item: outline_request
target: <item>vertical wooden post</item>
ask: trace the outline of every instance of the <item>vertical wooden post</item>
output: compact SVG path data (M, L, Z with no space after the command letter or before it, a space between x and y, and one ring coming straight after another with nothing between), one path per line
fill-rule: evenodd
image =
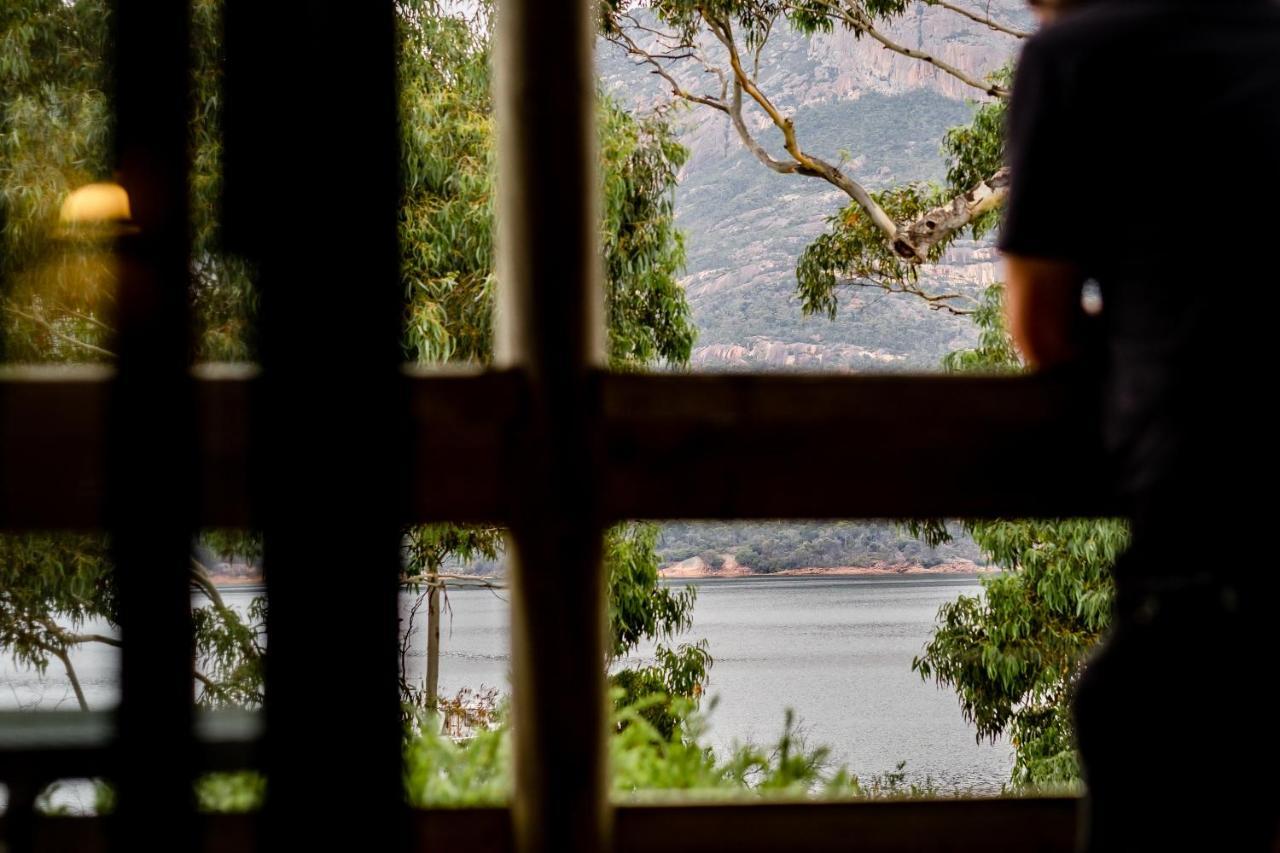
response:
M228 4L228 218L239 217L238 243L257 258L261 272L261 394L255 401L255 516L264 532L264 566L269 602L266 700L267 850L402 849L407 839L402 777L397 636L401 525L404 519L408 412L400 370L402 297L396 241L400 159L395 74L394 8L390 0L273 2L234 0Z
M530 443L519 452L519 492L512 503L512 630L515 779L513 822L517 850L526 853L601 852L609 847L610 819L605 781L604 586L601 570L601 521L595 508L596 404L591 372L603 362L603 304L596 233L598 226L592 29L587 0L540 3L533 0L507 0L499 5L496 91L499 162L497 364L522 370L530 385L524 436Z
M120 182L129 195L136 232L120 240L121 275L117 297L117 370L108 417L108 485L105 508L118 580L119 618L123 640L117 760L119 849L142 850L154 843L157 815L164 815L165 847L178 851L193 847L193 655L188 568L195 523L195 454L194 391L190 375L190 242L188 204L189 38L188 3L115 0L113 8L117 169Z
M430 709L437 709L439 705L439 676L441 601L443 590L441 586L438 571L434 569L425 576L428 584L428 612L426 653L427 657L425 680L426 703Z

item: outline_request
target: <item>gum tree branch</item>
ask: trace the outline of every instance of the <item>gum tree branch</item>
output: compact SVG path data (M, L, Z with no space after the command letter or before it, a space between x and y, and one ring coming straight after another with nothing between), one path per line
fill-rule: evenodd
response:
M793 120L783 115L747 73L744 67L728 20L715 18L704 11L702 15L712 32L727 50L735 82L735 91L733 116L740 135L747 129L741 115L741 103L739 89L746 92L765 112L784 136L784 147L794 160L792 164L762 157L763 149L757 146L756 157L776 171L786 171L812 177L818 177L837 187L857 203L891 241L897 237L897 225L862 185L844 173L837 167L803 151L798 141Z
M894 252L906 258L909 251L921 259L925 258L932 247L947 239L979 217L1002 206L1008 193L1010 173L1006 166L972 189L928 211L920 217L904 226L894 244Z
M69 344L108 358L115 358L115 353L61 332L46 319L38 315L25 312L18 308L10 300L5 300L2 307L13 315L34 323L44 329L55 338Z
M239 618L237 614L226 605L216 586L212 581L207 568L196 558L192 556L189 575L192 585L197 587L210 601L212 605L222 619L226 621ZM242 654L247 658L252 659L259 656L259 650L252 641L244 637L240 637L238 642Z
M967 300L967 297L959 293L932 294L916 285L894 280L850 278L837 282L835 286L856 287L880 290L889 293L911 295L928 303L931 310L944 311L955 316L967 316L973 314L974 310L955 307L955 302L959 300Z
M620 29L612 38L630 54L649 66L668 83L675 97L726 113L747 150L765 167L777 173L820 178L843 192L867 214L873 224L883 233L896 255L911 264L925 263L931 250L980 216L1003 205L1008 189L1008 170L1003 168L971 189L943 203L910 222L896 223L865 187L835 165L805 151L799 141L794 121L783 113L759 86L755 75L746 70L729 20L700 7L699 13L706 28L726 51L732 76L732 93L726 91L729 82L722 70L697 57L707 69L721 77L721 96L696 95L686 90L661 60ZM1005 98L1009 94L1004 88L984 82L928 54L902 46L878 31L864 12L832 2L823 3L832 19L872 38L891 50L933 65L992 97ZM743 115L743 92L763 111L783 137L783 146L790 158L775 157L754 137ZM944 307L953 313L970 313L949 307L945 296L939 301L923 291L897 290L924 298L934 307ZM677 36L666 34L663 47L693 54L696 47L683 40L674 49L670 43L678 41Z
M872 19L858 8L845 4L829 2L821 4L827 8L828 17L844 25L854 32L869 36L890 51L930 65L971 87L976 89L991 97L1007 100L1010 93L1006 88L980 79L965 71L931 54L908 47L894 40L876 28Z
M1001 23L992 18L943 0L922 0L926 5L935 6L945 9L994 30L1019 39L1026 39L1032 34Z

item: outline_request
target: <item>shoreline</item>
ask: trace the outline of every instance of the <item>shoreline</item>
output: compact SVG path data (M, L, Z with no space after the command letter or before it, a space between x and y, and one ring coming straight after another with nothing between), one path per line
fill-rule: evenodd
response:
M958 560L927 567L917 564L887 564L867 566L799 567L769 572L755 569L738 563L728 556L720 567L711 567L697 556L688 560L666 566L659 570L659 576L664 579L694 579L784 577L881 577L904 576L977 576L999 573L999 568L979 565L967 560Z

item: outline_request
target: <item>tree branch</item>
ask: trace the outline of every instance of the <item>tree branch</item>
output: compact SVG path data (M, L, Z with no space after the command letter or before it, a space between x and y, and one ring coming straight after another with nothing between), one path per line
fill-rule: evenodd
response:
M948 238L982 215L1001 206L1007 196L1010 177L1010 171L1006 166L972 189L929 211L900 230L900 236L894 241L893 250L902 257L924 260L932 247Z
M731 115L740 135L761 162L778 172L789 172L823 179L842 190L864 210L874 223L891 241L897 238L897 225L862 185L843 173L839 168L803 151L798 142L793 121L782 115L746 72L742 64L729 21L719 20L703 11L703 16L712 32L727 50L735 80L733 108ZM766 113L784 136L784 147L795 160L794 164L775 160L751 139L741 115L741 103L740 90L745 91Z
M671 89L673 95L687 101L704 105L722 112L728 112L728 107L724 104L722 99L695 95L685 90L675 78L660 63L657 56L643 49L629 36L625 32L619 31L616 35L615 43L621 43L628 54L639 58L642 63L651 65L654 69L650 72L657 75L667 82ZM691 53L688 58L696 58Z
M115 332L111 327L97 318L70 308L64 304L56 303L56 308L63 313L73 316L101 329L109 334Z
M1016 29L1001 23L988 16L985 16L960 6L941 0L921 0L927 5L939 7L960 15L996 31L1021 39L1027 38L1032 34L1028 32Z
M732 22L699 6L698 11L709 32L726 50L732 75L732 95L724 91L729 84L721 70L698 57L707 68L720 76L722 89L720 98L690 94L653 54L620 29L614 39L633 56L650 65L669 84L674 96L727 113L743 145L762 165L777 173L820 178L837 188L855 202L886 237L895 254L910 264L926 263L931 250L982 215L1002 205L1008 191L1008 170L1003 168L977 186L936 207L912 222L896 223L865 187L834 165L802 149L793 120L780 111L745 68L733 33ZM993 97L1004 98L1009 94L1004 88L981 81L937 58L894 42L875 28L870 18L856 8L844 8L830 0L824 3L830 17L857 32L866 34L890 50L930 64ZM783 136L784 147L791 158L776 158L756 139L745 121L742 104L744 92L760 107ZM924 298L934 307L957 313L970 313L950 307L947 296L935 298L921 290L900 290ZM676 49L692 54L695 47L682 40ZM649 32L656 32L631 19L633 25ZM943 0L920 0L950 7ZM676 41L676 36L664 36L669 41ZM996 29L1008 30L990 21Z
M119 648L123 645L119 639L97 634L83 634L73 633L55 623L51 618L41 618L36 621L47 631L49 635L57 639L63 647L80 644L86 642L97 642ZM56 648L45 643L39 643L43 647L52 652Z
M931 310L940 310L956 316L967 316L974 313L973 309L956 308L954 301L969 298L959 293L931 294L917 286L897 281L869 279L855 279L851 278L838 281L835 286L858 287L876 289L892 294L907 294L921 299L928 303Z
M43 317L25 312L15 307L11 301L5 300L2 306L5 310L16 316L37 324L43 328L54 337L65 342L102 356L115 359L115 353L66 334L57 329L47 320Z
M72 687L81 711L89 711L89 706L76 672L65 649L50 648L49 651L58 658L63 664L68 680Z
M873 21L865 13L850 6L843 6L833 2L823 3L831 11L827 14L834 19L843 23L856 33L868 35L887 49L900 55L926 63L962 82L992 97L1003 99L1008 99L1010 92L1005 88L979 79L951 64L930 54L910 48L890 38L875 27Z
M192 584L209 598L214 608L225 621L232 617L238 621L239 616L226 605L217 588L212 582L207 568L193 556L190 560L191 565L189 574ZM251 659L259 657L259 650L251 641L241 636L238 640L242 654Z

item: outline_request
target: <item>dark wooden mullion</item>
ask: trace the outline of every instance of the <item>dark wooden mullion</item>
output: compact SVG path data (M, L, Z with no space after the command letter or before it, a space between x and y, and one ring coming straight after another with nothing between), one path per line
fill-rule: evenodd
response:
M498 298L495 321L495 361L524 380L524 407L502 452L511 536L514 786L512 808L515 849L524 853L602 853L608 848L610 815L605 761L604 580L601 565L602 515L596 488L600 454L595 369L603 363L603 300L597 242L595 86L591 55L594 32L588 3L509 0L498 4L496 115L499 141ZM443 494L441 504L459 508Z
M193 743L193 654L188 567L196 518L194 390L190 375L190 232L188 198L189 44L188 3L115 0L112 10L117 178L129 195L135 230L118 241L121 270L117 300L116 372L107 404L104 511L116 568L119 622L123 641L117 751L113 773L117 786L117 849L142 850L156 842L157 815L164 815L164 846L175 851L194 846Z
M359 850L376 840L379 850L397 851L405 840L397 650L401 520L406 499L408 405L400 372L401 293L396 235L399 195L394 13L391 0L306 0L296 3L229 0L227 11L227 216L234 244L257 260L260 271L262 376L255 383L250 430L230 440L248 445L250 521L263 532L268 614L265 844L269 850ZM234 482L218 493L226 501L238 488Z

